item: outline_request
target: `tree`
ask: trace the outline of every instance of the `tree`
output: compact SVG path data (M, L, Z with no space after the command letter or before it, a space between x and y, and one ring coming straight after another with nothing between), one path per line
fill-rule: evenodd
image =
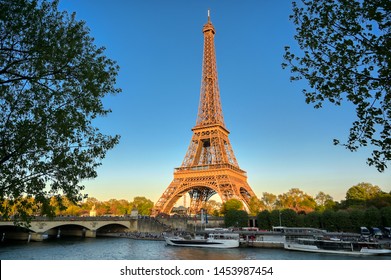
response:
M153 209L154 204L151 200L144 197L135 197L131 203L130 204L130 208L128 212L131 213L131 211L134 207L135 208L137 209L139 214L142 215L150 215L151 213L152 207Z
M283 68L289 67L292 73L291 80L300 80L304 78L308 81L311 90L303 90L307 103L314 103L316 108L321 108L324 102L328 101L338 106L346 101L354 105L357 118L351 127L348 139L343 145L351 151L355 151L361 147L369 144L373 146L372 156L366 162L376 167L380 172L385 170L387 162L391 159L391 85L390 81L391 69L391 42L390 37L391 15L391 6L389 0L365 0L361 1L341 0L302 0L302 5L293 2L293 13L290 17L296 27L296 33L295 38L302 52L294 54L289 46L285 47ZM341 142L335 139L333 143L337 145Z
M336 212L335 212L332 210L326 210L322 213L321 220L322 228L327 230L330 231L336 231L337 229L338 222Z
M226 201L226 202L222 204L221 211L219 211L223 214L226 214L227 211L232 210L239 210L243 209L243 204L240 200L233 198Z
M205 209L207 211L208 215L219 216L219 210L220 210L222 205L221 202L218 202L214 200L209 200L206 202Z
M385 207L380 210L382 221L383 226L390 226L391 224L391 206L387 206L389 207Z
M336 227L338 231L351 232L355 230L355 228L350 218L350 214L348 211L344 210L340 210L335 213L337 224L336 222Z
M230 226L237 227L244 227L248 226L248 214L246 211L242 210L238 210L230 209L229 211L228 209L224 216L224 222L226 227L232 227Z
M331 209L335 204L335 203L333 199L334 198L329 195L324 193L324 192L320 191L317 195L316 194L315 201L317 205L316 209L322 211L326 210L327 209Z
M249 203L249 209L250 215L256 216L259 213L262 206L262 203L256 196L252 196Z
M281 215L281 224L282 226L293 227L297 227L298 225L298 215L294 210L290 209L284 209L278 214Z
M268 210L264 210L259 213L258 212L257 219L257 223L259 228L262 229L271 229L270 218L270 212Z
M309 212L313 211L316 207L316 203L314 199L309 195L297 188L292 188L286 193L284 193L278 196L279 205L283 208L289 208L298 212L300 211Z
M366 225L365 216L365 211L361 209L350 209L349 212L349 214L352 226L353 232L358 232L360 227Z
M304 216L304 226L307 227L317 228L321 228L320 222L321 218L321 213L318 211L314 211L309 213Z
M281 215L282 215L280 210L273 210L270 212L269 219L270 225L271 227L276 226L284 226L284 224L282 222Z
M367 183L360 183L348 189L346 193L346 201L347 205L352 206L358 205L361 206L366 207L369 200L373 199L382 194L380 187L376 186L371 185L373 184Z
M17 0L3 0L0 5L0 212L5 218L10 214L11 208L3 205L3 200L9 200L12 206L22 197L33 197L37 203L48 205L51 197L64 195L72 202L82 201L84 195L82 181L97 177L96 168L100 165L108 150L112 149L119 141L119 136L104 135L92 124L95 118L109 114L110 110L103 107L102 97L120 92L115 86L118 69L117 63L103 55L104 48L95 46L85 22L75 20L75 14L57 11L59 1ZM27 210L20 206L14 214L26 217Z
M382 224L382 218L381 213L377 208L373 207L370 207L365 210L364 217L365 221L365 225L369 227L380 227L378 226Z
M277 196L273 194L265 192L264 191L261 200L263 203L265 207L265 209L270 211L274 210L274 209L276 205L277 200Z

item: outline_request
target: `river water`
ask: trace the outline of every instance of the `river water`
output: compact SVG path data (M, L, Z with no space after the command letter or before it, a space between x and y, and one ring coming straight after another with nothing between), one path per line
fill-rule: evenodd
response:
M166 245L164 241L139 240L124 238L62 238L46 240L41 242L0 243L0 259L3 260L391 260L391 256L368 256L362 257L315 253L295 252L282 249L250 248L221 249L205 248L174 247Z

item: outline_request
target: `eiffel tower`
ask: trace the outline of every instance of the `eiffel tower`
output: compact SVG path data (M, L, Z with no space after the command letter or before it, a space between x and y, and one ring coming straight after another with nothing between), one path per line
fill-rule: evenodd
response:
M202 77L199 108L196 123L192 130L193 134L189 147L181 166L174 169L174 178L155 205L151 215L155 216L160 213L170 213L175 203L188 192L190 199L190 213L197 214L211 196L217 193L223 202L233 198L240 200L248 211L250 198L256 195L247 182L246 172L240 169L236 159L228 137L229 133L225 126L220 99L214 41L215 29L210 19L210 13L208 10L208 22L203 26L204 42Z

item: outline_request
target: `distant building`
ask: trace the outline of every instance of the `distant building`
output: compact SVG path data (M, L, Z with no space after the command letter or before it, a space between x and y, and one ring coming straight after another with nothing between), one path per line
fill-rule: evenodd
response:
M187 208L183 206L178 206L180 207L174 207L171 212L174 214L182 215L186 215L188 211L188 208Z

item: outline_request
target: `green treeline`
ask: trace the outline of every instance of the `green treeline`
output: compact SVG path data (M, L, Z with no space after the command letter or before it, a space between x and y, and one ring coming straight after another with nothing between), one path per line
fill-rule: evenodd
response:
M391 193L383 192L380 187L367 183L360 183L347 190L345 200L338 202L333 200L331 196L320 191L314 198L297 188L292 188L286 193L276 195L266 192L258 199L251 199L249 207L249 215L256 216L259 229L271 230L273 226L304 227L310 227L319 228L332 231L357 232L360 226L374 227L391 226ZM234 226L239 224L243 224L246 219L243 215L243 207L238 207L237 201L228 201L223 205L223 209L230 214L225 216L225 222L226 226Z
M277 210L270 211L266 210L261 211L257 216L258 228L270 230L272 226L303 227L310 227L324 229L329 231L346 232L357 232L361 226L374 227L383 227L391 225L391 206L384 207L380 209L372 206L372 207L365 209L341 209L336 211L331 209L323 211L315 211L307 213L298 213L291 209Z
M57 197L59 196L55 196L50 199L49 204L45 205L38 203L32 198L25 198L18 201L18 204L11 205L11 215L13 218L25 220L32 216L39 216L43 215L52 216L90 216L92 210L94 211L94 215L99 216L119 216L131 214L132 210L137 210L139 215L150 215L152 209L154 204L151 200L144 197L136 197L131 201L123 199L112 199L105 201L100 201L95 198L88 198L83 201L76 204L67 199L65 196ZM21 205L27 205L31 206L27 213L28 217L19 216L18 210ZM1 213L4 219L9 219ZM3 203L9 203L7 200Z

